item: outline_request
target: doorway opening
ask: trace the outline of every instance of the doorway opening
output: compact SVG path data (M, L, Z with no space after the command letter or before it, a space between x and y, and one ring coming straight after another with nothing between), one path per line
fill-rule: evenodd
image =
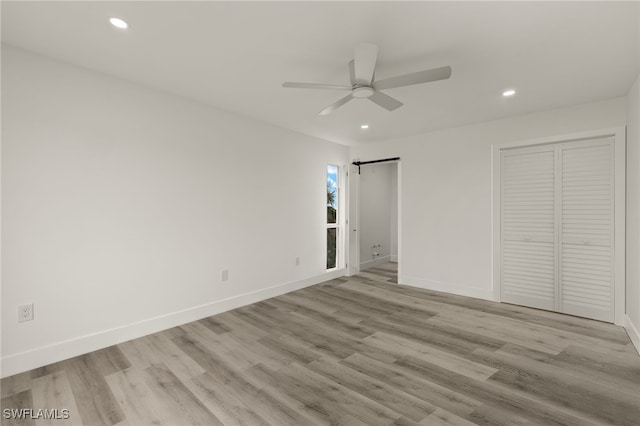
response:
M349 236L348 249L349 257L347 271L348 275L360 274L376 280L382 278L385 282L398 283L401 258L400 253L400 167L399 158L366 162L354 162L349 171L349 213L348 218Z

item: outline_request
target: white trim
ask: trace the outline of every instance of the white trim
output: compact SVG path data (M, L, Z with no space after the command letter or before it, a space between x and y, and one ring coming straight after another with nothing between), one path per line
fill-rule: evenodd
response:
M386 255L388 256L382 256L375 259L368 260L360 263L360 270L363 271L363 270L374 266L378 264L388 263L388 262L392 261L390 255Z
M492 145L492 217L493 249L492 294L493 300L500 301L501 254L500 217L500 205L501 201L500 188L501 183L500 159L501 151L505 149L558 143L605 137L614 137L615 174L614 179L615 203L614 207L615 221L615 298L614 302L615 310L615 324L621 326L625 324L625 248L626 235L625 226L625 212L626 200L625 196L626 172L626 127L616 127L604 129L514 142Z
M491 301L496 301L492 292L481 288L462 286L457 284L441 282L432 280L426 280L421 278L405 276L402 284L425 289L442 292L463 296L481 299Z
M404 282L403 269L403 262L401 261L402 255L402 235L403 229L402 225L403 221L402 216L402 162L397 160L397 232L397 254L392 256L391 261L395 261L398 265L397 278L397 283L401 284Z
M48 345L27 351L3 357L1 361L2 368L1 377L5 377L97 350L204 318L310 286L344 276L345 270L341 268L301 280L286 283L193 307L126 325Z
M640 356L640 333L633 323L628 315L625 315L625 323L624 327L631 341Z
M345 249L347 257L347 267L346 276L352 276L356 275L360 272L359 267L360 262L359 257L360 252L358 231L359 227L359 175L357 172L357 166L348 165L347 188L348 194L346 206L347 210L347 222L345 227L346 231L346 245Z
M499 150L513 148L546 144L551 144L563 142L577 141L581 140L615 136L616 140L620 135L624 140L625 132L625 127L615 127L613 128L609 128L597 130L554 136L504 143L497 145Z
M390 257L389 261L392 262L396 262L397 264L399 256L397 255L391 255L388 257Z
M614 137L614 166L615 170L614 181L614 257L615 262L614 269L614 306L615 324L621 326L625 325L626 299L626 127L615 128Z

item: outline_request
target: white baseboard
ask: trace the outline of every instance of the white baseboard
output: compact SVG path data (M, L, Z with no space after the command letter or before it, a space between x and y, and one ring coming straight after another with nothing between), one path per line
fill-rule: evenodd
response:
M624 327L630 339L639 355L640 355L640 333L627 314L625 316L625 323Z
M441 292L487 300L492 301L496 301L493 294L492 290L488 289L487 290L473 287L460 286L455 284L442 282L403 275L400 284Z
M46 365L107 347L214 315L247 305L336 278L344 276L345 270L339 269L301 280L282 284L209 303L119 327L44 346L27 351L3 357L0 362L1 366L0 377L6 377Z
M381 264L387 263L391 261L391 256L387 255L388 256L382 256L375 259L365 261L360 263L360 270L362 270L373 267L376 265Z
M397 264L398 260L398 255L393 255L393 253L390 257L390 261L392 262L396 262Z

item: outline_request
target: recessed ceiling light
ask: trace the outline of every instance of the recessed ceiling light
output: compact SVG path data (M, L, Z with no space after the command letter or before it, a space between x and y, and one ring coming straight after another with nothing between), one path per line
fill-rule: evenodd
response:
M109 22L114 26L121 29L127 29L128 27L128 23L123 20L119 18L113 17L109 19Z
M508 97L512 96L516 93L515 90L511 89L504 91L502 94L503 97Z
M360 126L362 130L363 129L368 129L369 127L369 125L368 124L364 124Z

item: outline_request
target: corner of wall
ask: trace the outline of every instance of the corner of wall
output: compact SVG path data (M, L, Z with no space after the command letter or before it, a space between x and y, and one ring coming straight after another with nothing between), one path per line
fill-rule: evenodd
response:
M624 327L631 341L640 356L640 332L635 326L627 314L625 317L625 323Z

